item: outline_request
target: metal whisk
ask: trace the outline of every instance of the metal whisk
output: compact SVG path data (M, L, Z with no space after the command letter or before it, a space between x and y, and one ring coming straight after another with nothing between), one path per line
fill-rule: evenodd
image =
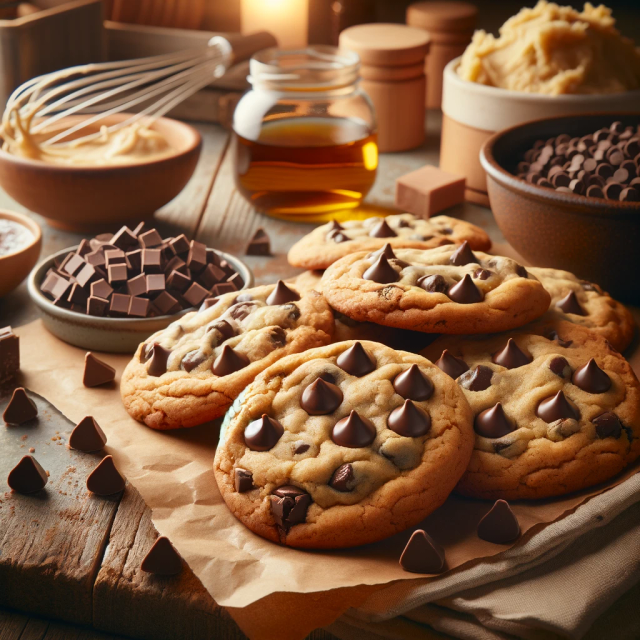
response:
M3 114L1 135L6 140L14 140L25 133L51 135L39 144L44 147L62 146L71 142L68 137L87 127L98 127L103 130L74 138L73 142L97 138L106 132L111 133L144 119L145 125L167 113L177 105L225 73L231 64L247 58L259 50L275 44L274 38L265 32L234 38L233 42L219 36L213 37L206 46L184 51L133 60L82 65L47 74L31 79L16 89L10 97ZM101 126L105 119L114 114L133 111L130 116L117 123ZM66 118L77 115L86 116L71 124Z

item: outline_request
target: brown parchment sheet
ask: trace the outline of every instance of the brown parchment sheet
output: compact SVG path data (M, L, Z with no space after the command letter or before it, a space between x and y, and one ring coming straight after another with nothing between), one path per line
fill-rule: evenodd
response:
M122 406L118 382L129 357L109 354L96 354L117 369L116 384L87 390L82 384L85 351L68 345L51 335L39 320L15 330L20 337L22 368L21 384L45 397L74 423L91 414L109 437L106 449L114 458L117 466L141 494L152 511L152 519L159 532L169 538L218 604L233 608L229 610L250 637L269 637L276 627L280 638L302 638L310 630L330 623L345 610L362 602L371 592L392 581L426 579L401 570L398 558L411 532L405 532L378 543L359 548L336 551L301 551L283 547L259 538L237 521L227 508L217 488L212 468L220 421L178 431L154 431L131 419ZM479 562L508 548L479 540L474 530L490 503L452 495L444 505L426 519L422 525L445 549L449 570ZM514 502L512 506L525 537L566 514L594 495L621 482L639 469L637 465L609 483L565 498L533 502ZM640 370L640 357L636 348L635 371Z

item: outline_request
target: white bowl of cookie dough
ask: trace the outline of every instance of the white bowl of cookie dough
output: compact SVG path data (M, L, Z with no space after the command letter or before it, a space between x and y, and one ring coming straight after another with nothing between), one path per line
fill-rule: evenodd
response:
M170 324L195 309L187 309L171 315L158 316L150 318L119 318L91 316L55 306L40 290L40 286L48 269L53 265L54 260L76 250L77 245L60 251L50 256L35 267L29 275L28 288L32 300L40 310L44 326L54 335L65 342L88 350L115 353L133 353L139 344L155 332L165 328ZM235 256L216 249L217 253L231 264L241 276L244 282L243 290L254 285L254 275L245 263Z
M440 159L440 169L466 177L466 200L489 206L485 172L480 163L479 157L481 146L496 132L530 121L558 116L591 113L608 113L637 112L640 104L640 91L629 91L613 94L572 94L552 95L514 91L464 80L457 73L461 58L456 58L445 67L443 79L442 124Z

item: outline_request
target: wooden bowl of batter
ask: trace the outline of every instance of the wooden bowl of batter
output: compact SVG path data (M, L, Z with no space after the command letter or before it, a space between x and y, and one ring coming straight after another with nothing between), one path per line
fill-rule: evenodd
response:
M51 225L63 228L86 231L111 225L120 225L134 219L138 220L152 216L154 212L178 195L192 176L200 155L202 143L200 133L190 125L168 118L158 118L149 128L160 133L169 143L172 152L163 157L145 159L130 164L91 166L62 165L24 157L0 150L0 186L13 198L25 207L45 217ZM112 124L128 118L131 114L117 114L103 120L101 124Z

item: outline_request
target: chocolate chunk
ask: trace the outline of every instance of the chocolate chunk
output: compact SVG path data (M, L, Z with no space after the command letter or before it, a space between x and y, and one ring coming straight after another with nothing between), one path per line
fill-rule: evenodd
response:
M112 316L117 317L123 317L127 315L130 307L131 296L123 294L114 293L111 298L110 302L109 311Z
M178 311L180 307L178 300L166 291L162 291L158 296L153 299L153 304L161 316L162 315L170 315Z
M383 219L373 226L369 233L370 237L384 238L389 237L396 237L397 235L395 231L389 226L385 219Z
M14 380L20 369L19 337L14 334L11 326L0 328L0 386Z
M109 243L123 250L132 247L138 247L138 239L127 226L123 226L115 235L113 235Z
M243 302L232 305L229 309L229 314L233 319L238 320L243 320L254 310L258 303L251 301L246 301L248 302Z
M614 200L619 200L621 194L624 186L616 182L608 182L603 190L606 198Z
M57 299L68 293L71 283L57 274L53 272L47 275L41 286L41 292L51 299Z
M199 313L211 307L216 305L220 298L216 297L209 297L204 300L199 309Z
M106 363L94 356L92 352L87 352L85 356L85 364L83 378L83 384L87 387L94 387L112 382L115 378L115 369Z
M253 451L268 451L274 447L284 433L284 429L280 422L270 417L266 414L263 414L260 419L255 420L248 424L244 431L244 440L246 445Z
M14 390L10 401L3 413L3 419L5 423L12 424L22 424L35 418L38 414L37 408L34 402L28 396L24 388L19 387Z
M286 485L275 490L270 497L271 501L271 512L277 525L286 532L294 525L299 524L305 521L308 508L312 501L310 495L301 489L291 485Z
M151 229L137 236L141 246L145 248L153 248L158 247L163 244L162 238L156 229Z
M363 274L363 279L384 284L399 281L399 274L390 264L384 255L380 255L377 259Z
M430 275L428 276L424 276L418 279L417 284L419 286L426 291L431 293L434 292L446 293L448 288L445 280L443 276L439 275Z
M142 249L141 254L141 266L143 271L148 274L158 274L162 272L162 255L160 249Z
M129 308L128 313L129 316L143 318L149 316L150 306L151 304L149 300L141 297L131 296Z
M455 302L462 304L476 303L483 300L483 295L473 281L470 275L466 274L462 280L449 288L448 297Z
M92 452L102 450L107 441L107 437L94 418L90 416L85 416L74 428L69 438L69 445L75 449L84 452Z
M595 426L598 437L602 439L609 437L620 438L622 431L622 425L617 415L612 412L607 411L592 419L592 422Z
M251 472L247 470L240 468L236 468L234 471L234 483L236 492L240 493L244 493L249 491L254 488L253 480L253 476Z
M435 363L441 370L455 380L457 378L469 369L469 366L461 359L454 356L445 348L440 357Z
M532 362L532 357L528 356L520 349L512 338L509 338L504 348L492 355L492 362L508 369L514 369Z
M334 384L327 382L321 378L317 378L313 383L306 387L302 395L300 405L309 415L324 415L329 414L336 410L342 402L343 398L343 394L339 387Z
M173 270L166 281L167 289L173 293L182 294L189 288L192 282L189 277L179 271ZM145 278L142 274L139 278Z
M136 249L125 254L126 263L128 266L130 272L138 274L142 271L142 252L140 249Z
M600 198L604 198L604 193L601 187L597 185L592 185L587 188L585 196L589 197Z
M185 301L191 306L198 306L209 295L209 291L197 283L193 282L191 285L183 295Z
M561 300L556 303L556 306L562 310L563 312L583 316L587 315L583 308L581 306L577 298L576 294L573 290L568 293Z
M497 500L487 514L485 514L478 525L477 532L478 537L483 540L497 544L506 544L512 542L518 538L520 534L520 529L519 524L508 503L504 500Z
M86 263L80 255L74 254L68 254L66 262L62 268L65 272L71 276L75 276L82 268Z
M155 575L166 576L176 575L182 571L182 559L171 544L168 538L161 536L155 542L141 563L141 570Z
M104 251L105 258L105 262L107 266L115 265L119 264L126 265L126 259L124 251L120 249L110 249Z
M272 291L265 301L269 305L282 305L286 303L296 301L300 299L299 293L289 288L282 280L278 280L276 287Z
M147 372L149 376L158 377L164 374L167 370L168 359L171 354L171 350L165 348L157 343L153 343L148 352Z
M300 440L295 442L292 446L294 455L298 455L302 454L306 452L310 449L310 445L304 441Z
M36 492L44 488L48 481L48 477L46 472L33 456L26 454L20 461L9 473L7 481L10 488L15 491L24 494L28 494Z
M87 478L87 489L93 493L100 496L108 496L122 491L125 487L126 482L124 478L118 471L111 455L106 455Z
M210 289L217 283L224 281L227 277L225 272L219 267L213 264L207 264L204 270L200 273L199 278L201 284L208 289Z
M640 190L633 187L628 187L623 189L622 189L619 195L619 200L623 202L636 202L640 201Z
M91 315L100 317L105 316L109 306L109 300L94 296L90 296L87 300L86 305L86 311L87 315Z
M144 274L140 274L130 279L126 283L127 293L131 296L135 296L139 297L147 294L147 280ZM97 295L100 297L107 297L94 290L94 286L99 283L94 283L92 286L92 295ZM105 282L103 280L97 282ZM105 285L109 286L106 282Z
M147 292L150 296L164 291L166 286L165 278L165 274L151 274L146 276L146 284Z
M355 479L352 464L346 463L337 468L334 472L329 482L329 486L330 486L337 491L342 492L349 492L353 490L354 480Z
M356 342L349 348L342 353L337 357L336 364L342 369L348 373L357 377L361 377L375 370L376 368L376 361L364 348L360 342Z
M246 255L261 256L267 256L271 255L270 245L270 241L269 237L263 228L258 228L249 242L245 251Z
M170 274L174 271L182 273L184 275L190 273L186 265L186 262L177 256L173 256L167 263L164 267L165 274ZM200 277L202 278L203 272Z
M169 244L177 255L181 256L185 254L188 254L190 246L187 238L184 234L180 234L180 235L176 237L169 241Z
M226 376L242 369L250 364L249 358L244 354L234 350L229 345L224 345L220 354L215 360L212 366L212 372L217 376Z
M461 375L458 380L458 384L467 390L476 392L485 390L490 387L493 374L493 370L485 365L478 365L472 370L470 370Z
M376 429L373 423L369 420L360 416L355 410L352 410L348 416L343 418L336 423L332 429L331 438L337 445L352 448L359 448L369 446L375 440L377 433Z
M555 395L542 400L539 404L536 411L536 415L546 422L551 423L557 420L569 418L577 420L580 418L580 414L576 406L566 398L562 391L558 391Z
M476 417L474 423L474 430L480 435L487 438L499 438L515 430L512 423L505 413L501 403L497 403L496 405L479 413Z
M407 399L402 406L395 408L390 414L386 425L393 431L402 436L409 437L419 437L425 435L429 432L431 425L431 420L429 415L421 408L414 404L412 400Z
M230 277L225 284L233 286L235 290L239 290L246 284L239 273L236 273Z
M434 386L430 379L421 371L417 364L413 364L407 369L396 376L393 381L394 390L403 398L418 401L423 401L429 399L432 395L434 390Z
M589 393L603 393L607 391L611 388L611 380L607 374L598 366L594 358L592 358L584 365L576 369L573 375L572 382L581 389Z
M565 358L561 356L557 356L552 359L549 364L550 370L556 375L562 378L568 378L571 374L571 368L568 362Z
M180 368L185 371L189 373L205 361L209 357L205 353L197 349L189 352L184 356L181 362Z
M402 553L399 562L403 569L409 572L423 574L437 574L442 572L445 567L445 554L443 548L430 537L424 530L419 529L413 532Z
M205 268L207 263L206 246L202 243L192 240L190 244L190 247L187 259L187 264L189 268L196 273Z
M473 253L467 241L464 241L451 255L449 259L449 263L456 266L463 266L472 263L481 263Z
M221 339L218 343L219 344L235 336L235 331L231 324L225 320L219 319L214 322L207 328L207 332L214 330L219 331Z

